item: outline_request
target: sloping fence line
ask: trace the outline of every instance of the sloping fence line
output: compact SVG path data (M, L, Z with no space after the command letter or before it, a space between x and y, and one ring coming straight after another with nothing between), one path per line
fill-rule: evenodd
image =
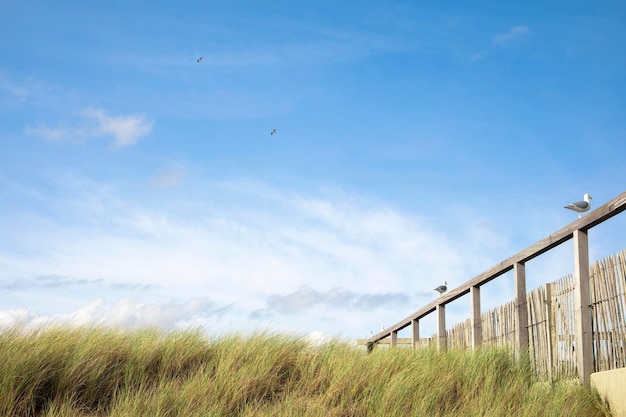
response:
M540 286L527 294L529 349L531 360L537 373L548 378L574 378L577 374L575 347L575 319L574 280L571 274L553 282ZM626 367L626 250L596 262L590 268L590 273L594 366L595 372ZM483 336L482 342L483 346L495 346L506 347L515 351L519 350L516 341L516 321L515 303L512 301L480 314ZM451 327L447 332L448 347L456 348L471 348L471 336L472 320L468 319ZM428 340L422 340L421 345L432 344L438 338L436 334Z
M547 379L573 378L577 376L577 358L575 352L575 314L574 283L573 276L570 274L553 282L540 286L527 294L529 345L529 352L532 364L537 374ZM594 364L594 372L602 371L626 367L626 249L618 253L598 261L590 266L590 278L592 317ZM511 301L481 314L481 321L483 336L482 345L504 347L518 352L516 332L516 318L515 303ZM471 348L472 320L468 319L452 326L447 332L448 347L464 349ZM421 338L415 342L415 347L437 346L438 335L434 333L431 337ZM410 346L412 342L410 338L403 338L397 343Z
M393 348L398 345L398 332L410 325L412 332L410 345L414 346L433 343L432 337L426 343L420 335L420 321L426 316L434 313L437 321L437 330L435 344L439 349L444 349L449 345L476 348L484 344L496 344L513 347L517 352L528 351L534 356L543 358L544 366L536 369L549 374L566 375L575 372L582 383L589 384L591 373L609 366L623 366L625 343L623 339L624 306L614 304L623 298L623 272L593 272L589 264L588 230L626 210L626 191L614 198L591 212L439 297L407 317L365 340L368 350L386 342ZM546 286L536 294L527 295L525 266L527 262L571 239L574 245L574 265L572 278L566 277ZM481 310L481 287L492 280L497 279L509 271L513 271L515 298L513 302L483 314ZM446 326L446 306L467 294L470 296L470 324L448 330ZM607 283L621 275L622 281L612 286L600 284L596 285L596 281ZM597 274L592 281L591 272ZM555 314L553 305L557 306Z

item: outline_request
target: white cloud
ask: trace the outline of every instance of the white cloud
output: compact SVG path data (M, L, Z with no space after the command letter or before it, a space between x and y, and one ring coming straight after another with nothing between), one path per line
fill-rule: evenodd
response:
M524 36L530 33L530 29L526 26L514 26L505 33L496 35L493 40L493 44L496 45L503 46L509 44L513 40L520 37Z
M25 84L18 84L12 81L11 81L2 74L0 74L0 91L8 92L8 95L20 101L27 99L32 93L32 87Z
M119 148L134 145L137 141L151 132L153 124L144 114L135 114L123 116L110 116L104 110L90 108L81 113L81 123L68 126L64 125L53 127L42 124L35 127L28 126L25 130L27 134L40 137L47 141L63 143L82 143L87 140L104 137L112 138L112 147Z
M125 116L109 116L103 110L93 109L88 109L83 112L83 117L87 119L97 121L93 131L94 135L99 136L105 136L110 135L114 137L113 147L123 147L135 144L140 138L149 134L152 129L152 122L147 119L145 115L141 114L137 114Z
M316 347L323 345L329 342L333 339L322 332L318 331L313 331L307 335L306 340L312 345Z
M181 167L174 167L153 177L151 181L151 185L155 188L163 189L170 188L174 188L179 186L183 181L185 177L186 173Z
M307 310L316 305L324 305L330 309L341 310L353 310L370 311L379 308L385 308L396 307L400 305L408 303L412 298L409 294L400 292L394 293L382 293L376 294L360 293L343 289L339 287L331 289L327 291L319 291L304 285L294 291L287 294L270 294L267 300L267 309L260 312L271 312L275 311L282 314L300 313ZM431 295L424 291L419 295Z
M23 327L27 327L36 319L37 315L28 310L24 308L15 309L0 311L0 329L5 328L15 327L19 328Z
M13 310L0 311L0 327L9 327L26 328L53 325L65 325L76 326L95 325L125 328L136 328L150 326L165 328L174 328L199 316L222 315L225 309L215 308L207 298L192 298L183 303L167 302L144 303L141 298L125 297L109 304L100 298L94 300L69 313L59 313L46 316L34 313L24 308Z

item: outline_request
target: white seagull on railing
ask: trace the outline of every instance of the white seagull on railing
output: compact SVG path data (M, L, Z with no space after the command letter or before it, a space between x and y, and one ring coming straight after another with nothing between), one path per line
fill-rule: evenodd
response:
M447 281L444 280L442 285L441 285L437 287L433 289L441 294L442 294L447 291Z
M580 201L572 203L568 205L564 206L564 208L570 209L574 211L578 212L578 217L580 218L582 212L586 212L590 209L591 205L590 200L593 198L587 192L584 196L584 197L583 201Z

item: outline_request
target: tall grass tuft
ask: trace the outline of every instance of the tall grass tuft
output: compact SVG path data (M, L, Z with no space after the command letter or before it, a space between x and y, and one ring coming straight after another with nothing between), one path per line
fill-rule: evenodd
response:
M9 330L0 332L0 415L41 417L134 416L378 416L606 416L611 415L596 393L588 387L566 381L550 383L537 381L527 360L517 360L507 351L492 349L479 350L475 352L423 350L378 350L368 355L344 342L334 341L315 348L300 337L260 333L246 336L232 335L210 340L200 331L165 332L154 329L127 331L98 328L50 328L27 332Z

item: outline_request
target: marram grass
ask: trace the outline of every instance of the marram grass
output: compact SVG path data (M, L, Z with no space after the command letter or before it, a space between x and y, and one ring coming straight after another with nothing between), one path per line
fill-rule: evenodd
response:
M129 332L99 328L51 328L28 332L12 330L0 332L0 416L74 417L199 416L569 416L609 416L609 412L593 389L569 382L540 383L536 380L530 367L502 350L486 349L475 352L450 351L443 353L428 349L413 352L403 349L379 350L367 355L357 348L338 341L314 348L303 338L262 333L249 336L233 335L211 340L198 331L166 332L150 329Z

